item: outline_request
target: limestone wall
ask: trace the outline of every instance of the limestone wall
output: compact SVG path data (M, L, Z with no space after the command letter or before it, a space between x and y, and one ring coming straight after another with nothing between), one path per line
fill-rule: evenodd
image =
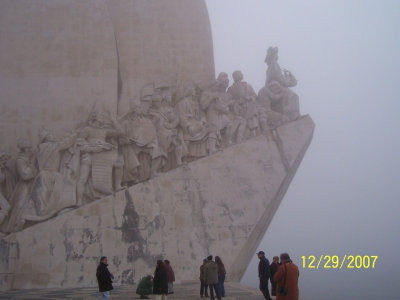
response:
M109 256L109 270L120 278L117 284L133 284L146 274L154 273L156 259L169 259L178 281L198 279L200 262L209 254L221 256L227 270L229 280L238 282L243 275L278 207L312 139L315 124L308 115L258 137L228 148L222 151L161 175L152 180L135 185L125 190L4 238L2 242L2 255L9 255L8 263L3 263L6 269L0 281L0 287L18 289L96 286L95 271L101 255Z

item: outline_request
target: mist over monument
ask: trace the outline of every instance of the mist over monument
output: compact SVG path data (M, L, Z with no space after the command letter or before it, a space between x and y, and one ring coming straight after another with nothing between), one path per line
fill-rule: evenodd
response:
M203 0L144 1L110 0L81 2L38 0L33 1L5 0L0 8L0 28L3 35L0 58L0 83L2 111L0 141L4 146L1 152L0 230L4 237L1 241L0 285L2 289L60 288L96 286L94 272L100 256L107 255L122 284L136 284L144 274L152 272L155 260L168 258L173 264L178 281L197 279L199 263L209 254L223 253L229 280L239 282L268 227L312 139L314 124L309 115L300 115L299 98L290 88L298 83L291 71L281 70L278 61L278 48L270 47L267 52L266 85L257 94L240 70L233 72L231 85L225 72L215 75L211 29L206 6Z

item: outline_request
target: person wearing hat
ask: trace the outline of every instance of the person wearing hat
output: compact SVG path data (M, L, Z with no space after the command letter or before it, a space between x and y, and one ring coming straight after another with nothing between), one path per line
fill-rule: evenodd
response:
M259 287L263 294L266 300L273 300L270 296L268 285L270 274L270 265L269 260L265 257L265 253L262 251L258 251L260 252L256 253L260 261L259 263L258 270L258 276L260 281L260 285Z

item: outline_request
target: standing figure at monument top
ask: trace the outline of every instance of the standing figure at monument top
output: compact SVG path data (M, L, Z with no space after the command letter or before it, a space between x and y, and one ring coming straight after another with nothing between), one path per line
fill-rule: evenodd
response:
M269 47L267 51L266 57L264 61L268 66L266 74L266 87L273 81L278 81L282 86L287 87L293 87L297 85L297 81L294 75L289 71L283 68L283 74L281 68L278 63L278 47Z

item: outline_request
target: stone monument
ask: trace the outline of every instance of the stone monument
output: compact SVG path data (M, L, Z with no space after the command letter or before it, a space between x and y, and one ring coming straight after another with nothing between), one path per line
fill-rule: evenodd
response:
M0 12L0 28L6 38L0 56L0 87L3 91L0 140L4 146L0 153L0 289L60 288L96 286L95 270L101 256L108 256L113 273L119 277L119 284L136 284L145 273L152 273L156 259L171 260L178 281L197 279L199 265L208 254L222 255L231 281L239 282L264 235L312 139L315 124L308 115L300 116L298 97L290 88L298 82L289 71L281 71L277 61L277 48L269 48L266 61L268 65L266 85L257 95L239 70L233 73L234 83L229 87L229 75L223 71L215 79L212 53L211 30L204 0L139 1L117 0L92 1L4 0Z

